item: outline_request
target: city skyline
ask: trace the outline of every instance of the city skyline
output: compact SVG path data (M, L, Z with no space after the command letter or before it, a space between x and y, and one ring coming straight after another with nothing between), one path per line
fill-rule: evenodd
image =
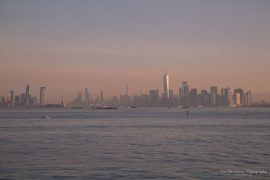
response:
M251 92L250 88L243 87L239 86L232 86L229 84L218 85L213 83L209 83L208 87L201 88L195 84L188 82L190 81L183 80L178 83L172 83L173 76L171 79L171 75L166 71L164 74L159 76L159 84L155 86L150 83L148 85L149 89L145 89L138 87L130 86L129 84L121 85L115 89L120 89L120 91L110 91L110 89L102 88L93 89L91 85L78 88L78 87L72 88L75 89L68 94L68 95L62 92L53 92L53 88L50 88L50 86L45 86L42 84L38 86L32 85L31 83L27 83L27 85L24 85L18 89L8 88L7 92L2 93L0 88L0 97L11 97L10 93L17 94L19 95L20 93L25 91L26 96L29 96L29 86L31 85L32 95L37 98L37 102L40 102L42 98L45 105L45 101L52 104L61 102L63 99L67 102L71 102L78 93L84 93L84 91L87 91L89 97L94 98L100 96L101 91L104 98L111 98L115 96L126 95L127 93L131 96L143 94L148 94L150 90L159 90L160 97L164 96L168 98L171 90L176 94L181 94L186 97L192 88L196 88L198 91L205 90L211 92L211 87L218 87L218 94L221 88L226 88L230 87L232 89L242 88ZM259 102L264 101L269 102L270 98L267 98L267 96L260 96L252 91L252 98L255 102ZM46 90L46 101L43 96L41 98L41 91L44 95ZM188 86L186 90L184 86ZM181 88L181 92L179 92L179 88Z
M161 91L157 88L148 90L147 93L140 91L139 93L129 94L129 87L125 86L125 92L121 94L104 97L104 90L100 90L99 95L94 95L85 87L83 95L82 92L78 92L77 97L71 101L66 103L70 106L84 106L103 105L101 104L107 105L120 106L118 105L127 106L180 106L178 105L187 106L244 106L263 104L267 104L268 102L264 100L258 101L253 99L251 91L239 87L237 88L226 87L210 86L209 89L200 89L190 86L187 81L182 81L182 85L180 85L177 91L169 87L170 81L170 76L166 71L163 76L162 82L163 86ZM29 84L27 84L24 92L17 94L14 90L10 90L10 94L5 96L1 96L0 106L9 107L58 107L64 107L64 99L62 95L61 103L55 103L47 102L46 89L44 86L40 87L39 99L31 93Z
M126 1L116 0L112 2L98 1L65 1L65 3L52 1L0 1L0 21L1 25L0 34L0 95L6 95L12 89L16 92L21 92L26 84L30 84L37 97L40 85L48 88L47 94L49 102L55 103L61 101L59 94L68 100L86 87L96 96L103 90L105 97L124 93L127 84L131 94L158 88L161 92L160 76L166 67L171 77L169 86L176 91L183 81L188 81L191 86L195 85L198 89L206 89L214 85L221 87L241 87L252 91L254 99L261 99L270 100L270 85L269 81L270 53L269 45L270 39L269 33L270 29L270 1L231 1L217 2L208 0L200 1Z
M152 88L142 90L141 88L135 88L139 91L130 91L133 93L128 93L129 86L127 85L123 86L123 91L116 94L107 94L105 90L105 96L104 93L104 89L101 89L97 92L89 91L87 86L83 89L79 90L79 89L72 95L68 97L62 94L58 94L57 98L52 101L52 97L47 96L47 87L43 86L39 87L39 94L34 90L38 87L33 87L34 91L31 91L32 94L30 94L30 86L28 83L25 88L25 94L26 98L25 103L27 106L31 100L31 95L33 95L32 97L37 98L33 101L38 102L37 104L44 105L45 103L49 104L58 103L64 99L69 103L75 98L77 93L82 94L83 90L87 100L94 99L98 97L102 97L102 99L109 99L115 96L127 95L131 97L134 96L144 95L148 94L152 90L157 90L160 97L169 98L173 92L173 96L188 96L192 90L196 89L196 93L200 91L206 91L212 94L212 91L218 94L222 94L222 89L226 88L233 89L243 89L239 86L235 87L228 85L221 86L211 85L207 88L199 88L194 85L192 86L189 85L188 81L182 81L178 87L172 88L169 87L170 77L167 71L163 76L161 88L152 86ZM16 92L19 96L21 91L17 91L11 88L6 94L0 94L0 97L7 99L15 99ZM260 98L252 98L255 102L267 101L267 99ZM248 90L250 93L250 89L245 89ZM46 99L44 98L46 93ZM26 97L30 97L30 101L28 98ZM251 96L253 97L253 92Z

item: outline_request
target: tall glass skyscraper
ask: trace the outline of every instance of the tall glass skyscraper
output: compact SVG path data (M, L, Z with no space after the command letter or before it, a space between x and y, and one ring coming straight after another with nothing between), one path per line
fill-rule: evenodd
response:
M44 105L45 103L45 92L46 88L45 87L41 87L40 90L40 105Z
M163 90L163 92L166 97L168 97L169 93L169 76L166 72L164 75Z

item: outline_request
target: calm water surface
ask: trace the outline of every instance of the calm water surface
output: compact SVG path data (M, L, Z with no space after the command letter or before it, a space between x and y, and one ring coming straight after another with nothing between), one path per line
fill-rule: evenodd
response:
M18 110L0 110L0 178L7 179L145 179L150 178L165 179L270 179L270 108L200 109L190 109L190 116L186 116L185 109L177 108L139 108L135 109L121 108L116 110L76 110L60 109L48 110L40 109ZM41 119L45 115L53 117L51 119Z

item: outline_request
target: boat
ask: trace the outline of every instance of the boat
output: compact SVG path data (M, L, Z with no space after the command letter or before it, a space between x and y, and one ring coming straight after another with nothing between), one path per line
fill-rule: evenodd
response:
M46 119L51 119L53 117L48 116L44 116L41 118Z
M105 109L118 109L118 107L108 106L95 106L97 107L92 107L92 109L98 109L96 110Z
M138 107L134 106L128 106L128 108L134 108L134 109Z
M83 109L83 107L81 106L72 106L69 108L74 109Z
M186 109L190 107L188 106L183 106L180 108L185 108Z

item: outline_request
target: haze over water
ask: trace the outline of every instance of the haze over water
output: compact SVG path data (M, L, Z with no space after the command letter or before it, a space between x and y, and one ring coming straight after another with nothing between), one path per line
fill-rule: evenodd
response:
M220 87L244 88L253 92L254 97L269 99L270 87L269 83L270 51L269 46L270 38L269 34L270 28L270 2L246 0L217 2L213 1L107 1L35 1L28 0L24 1L0 1L0 8L0 94L6 95L11 88L17 92L22 92L26 84L30 84L32 91L37 93L40 86L47 86L49 102L58 103L63 97L68 101L87 86L94 97L103 89L105 96L119 95L124 92L125 85L129 85L130 93L139 93L140 87L144 93L150 89L157 88L161 89L162 75L166 68L171 78L171 86L176 92L184 79L189 82L191 86L206 89L213 85Z

